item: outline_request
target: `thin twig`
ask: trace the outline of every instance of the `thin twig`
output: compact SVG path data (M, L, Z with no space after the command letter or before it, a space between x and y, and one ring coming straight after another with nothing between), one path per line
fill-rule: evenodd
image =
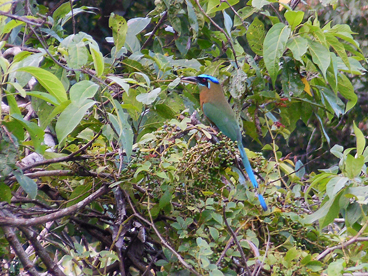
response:
M230 232L238 248L238 250L241 255L245 268L247 271L248 275L251 275L251 273L247 264L247 260L245 256L244 252L236 236L236 235L230 226L227 221L226 215L225 206L223 206L223 216L225 224Z
M41 165L45 165L55 163L61 162L70 161L72 160L74 156L82 152L88 148L99 136L102 132L102 130L100 130L89 142L78 150L72 153L67 156L53 159L49 159L37 162L34 163L28 166L21 168L24 171L26 171L30 169Z
M239 68L239 64L238 63L236 54L235 49L234 47L231 39L224 29L223 29L208 15L206 13L201 6L199 2L199 0L195 0L196 3L198 7L203 14L218 30L224 34L229 43L232 50L234 56L234 60L237 68Z
M40 27L44 24L44 20L29 19L29 18L22 16L15 15L10 13L6 12L0 10L0 15L4 16L17 20L24 22L28 24L33 25L39 27Z
M150 211L148 212L150 217L151 222L147 220L138 213L135 209L131 201L128 193L124 190L123 191L128 202L134 214L134 215L154 229L154 230L156 234L159 238L161 242L162 245L168 249L177 257L179 261L184 267L188 269L194 274L198 276L202 276L201 275L193 269L181 256L181 255L174 250L163 238L160 234L156 227L154 225ZM148 202L148 208L150 207Z
M147 40L145 41L141 48L141 50L145 48L152 39L159 27L164 21L167 17L167 12L166 10L160 19L157 24L154 28Z

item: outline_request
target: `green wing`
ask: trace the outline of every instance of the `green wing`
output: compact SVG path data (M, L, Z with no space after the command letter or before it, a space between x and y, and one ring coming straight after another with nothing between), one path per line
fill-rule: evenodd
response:
M230 109L226 108L221 108L212 103L204 103L202 107L203 109L204 115L218 127L220 131L232 140L237 141L239 136L240 130L238 123L237 123L235 115L230 106Z

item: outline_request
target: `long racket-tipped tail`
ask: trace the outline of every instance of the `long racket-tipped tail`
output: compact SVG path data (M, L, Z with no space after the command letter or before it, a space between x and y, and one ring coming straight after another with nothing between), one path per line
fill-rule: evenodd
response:
M251 167L250 163L243 146L241 141L242 140L238 141L238 146L243 163L246 171L254 188L258 189L258 184L255 178L255 176ZM268 208L266 203L262 195L260 194L257 195L260 203L264 211L266 211Z

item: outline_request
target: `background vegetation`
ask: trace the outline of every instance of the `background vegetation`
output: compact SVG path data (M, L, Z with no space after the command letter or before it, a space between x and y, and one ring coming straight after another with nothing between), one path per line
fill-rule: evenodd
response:
M368 153L365 134L367 130L366 62L367 46L367 7L363 1L292 1L288 3L264 0L243 1L233 0L79 1L37 2L33 0L12 2L0 0L0 100L0 239L1 273L8 275L334 275L368 275L367 245L367 169ZM198 90L195 86L180 84L180 78L201 73L213 75L220 80L245 132L244 142L270 211L263 212L246 178L241 171L236 146L206 122L199 107Z

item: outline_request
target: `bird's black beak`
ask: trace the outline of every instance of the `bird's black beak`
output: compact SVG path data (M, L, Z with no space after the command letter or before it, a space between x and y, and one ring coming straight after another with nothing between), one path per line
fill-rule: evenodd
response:
M198 82L198 81L197 77L182 77L181 80L181 82L195 84L199 83Z

